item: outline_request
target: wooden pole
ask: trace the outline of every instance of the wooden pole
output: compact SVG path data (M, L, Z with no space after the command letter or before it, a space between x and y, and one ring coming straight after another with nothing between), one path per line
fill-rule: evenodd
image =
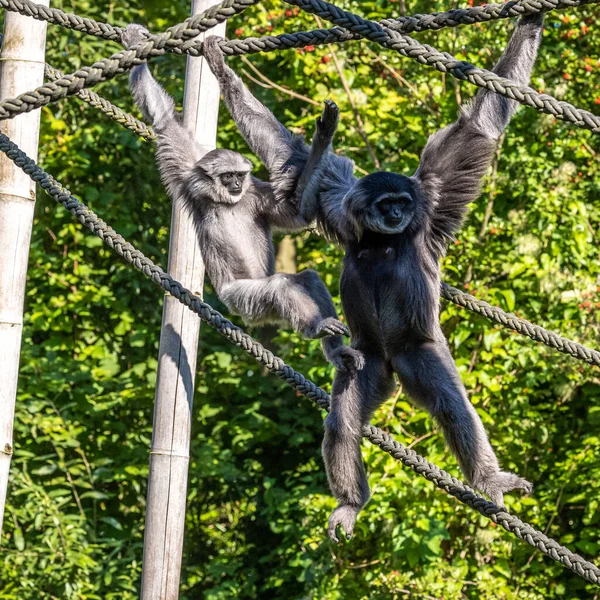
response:
M18 167L0 152L0 529L1 533L8 483L9 471L13 447L13 425L17 387L27 267L36 194L35 183ZM46 23L7 10L4 16L4 35L0 60L0 100L16 96L43 84L46 35ZM0 130L15 142L27 155L36 160L38 152L40 109L0 122ZM40 4L49 6L49 0L35 0Z
M164 301L150 463L142 579L142 600L176 600L178 595L184 536L191 421L200 320L174 298L166 296ZM184 100L184 125L194 132L197 141L207 152L215 148L219 100L219 86L203 58L188 56ZM204 267L194 226L180 202L173 203L168 273L198 294L203 290ZM216 4L219 0L192 0L192 14L196 14ZM222 23L207 33L224 36L226 23Z

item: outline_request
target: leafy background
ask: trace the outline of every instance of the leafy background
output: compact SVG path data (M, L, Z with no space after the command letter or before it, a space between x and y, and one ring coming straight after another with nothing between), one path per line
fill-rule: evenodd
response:
M321 418L315 409L206 327L202 328L195 401L181 598L192 599L261 598L484 599L598 598L597 589L457 502L370 445L363 445L373 493L351 542L335 546L324 538L324 527L334 503L328 492L320 454ZM40 192L31 253L11 480L0 559L0 599L130 599L139 594L146 487L162 292L132 270ZM600 291L600 144L592 134L523 107L511 124L487 184L444 263L445 281L594 348L598 343ZM536 484L531 498L509 497L508 509L591 560L598 559L600 544L598 499L600 491L600 380L594 368L505 331L483 319L445 303L441 317L464 382L505 467L519 472ZM458 106L474 94L474 88L372 44L358 42L230 59L255 93L293 130L310 137L323 100L333 98L343 111L336 148L354 159L360 174L379 168L412 173L428 135L455 118ZM156 172L152 147L71 97L43 109L40 162L118 230L160 264L166 265L170 208ZM533 86L596 113L600 110L600 10L591 6L548 16ZM452 474L460 474L434 423L399 392L379 410L374 421ZM140 21L156 32L184 19L190 10L185 2L64 1L54 6L117 25ZM420 40L489 68L502 50L513 25L505 21L417 35ZM316 28L316 19L278 2L266 1L229 22L229 37L243 37ZM334 295L339 287L340 251L306 232L279 244L281 262L294 269L317 268ZM49 30L47 61L68 73L115 51L119 46L52 26ZM302 340L288 330L256 332L283 358L327 388L333 376L316 343ZM450 4L428 0L344 1L343 6L369 18L447 10ZM181 103L185 60L172 55L153 60L155 74ZM124 76L98 86L97 91L128 110L134 110ZM218 145L248 152L225 110L221 110ZM223 309L208 287L207 300Z

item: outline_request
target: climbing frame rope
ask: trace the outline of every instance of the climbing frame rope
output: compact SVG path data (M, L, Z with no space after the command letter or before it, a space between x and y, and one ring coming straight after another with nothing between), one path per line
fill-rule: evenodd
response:
M165 272L116 232L24 153L5 134L0 134L0 149L52 197L126 261L180 301L225 338L244 350L272 373L323 409L328 410L330 405L330 396L322 389L299 373ZM590 582L600 586L600 569L593 564L478 494L474 490L399 442L386 432L369 424L362 431L363 436L389 454L460 501L501 526L506 530L568 568Z
M318 15L339 25L359 36L381 44L421 63L512 99L537 110L600 134L600 117L546 94L539 93L527 86L521 86L492 72L477 67L465 61L460 61L448 53L443 53L428 45L422 44L409 36L341 9L323 0L284 0L289 4ZM60 98L77 93L81 89L109 79L146 59L163 54L167 51L192 53L191 48L195 49L194 56L202 53L202 43L188 39L254 4L259 0L226 0L220 4L167 30L163 34L154 35L128 50L124 50L57 80L0 103L0 120L36 109ZM221 46L224 52L229 55L280 49L276 47L276 40L282 43L282 36L274 36L268 39L252 38L240 41L247 44L247 49L240 43L224 42ZM344 29L316 30L313 34L323 33L328 42L341 40L330 39ZM537 2L538 9L533 1L526 2L528 14L545 10L544 2ZM288 41L306 34L302 32L285 36ZM593 3L599 0L583 0L584 3ZM3 0L13 4L17 0ZM447 23L456 22L448 17Z
M590 4L600 0L520 0L504 4L402 18L374 23L321 0L285 0L344 27L225 42L221 46L227 54L240 54L365 37L423 63L501 94L592 131L600 133L600 117L511 82L425 45L400 32L420 31L550 10ZM167 51L200 55L203 45L190 39L250 6L259 0L226 0L220 4L135 46L69 75L47 66L46 75L56 80L18 97L0 103L0 120L32 110L64 96L77 95L143 137L152 140L153 133L147 126L85 88L110 78L153 56L157 56ZM175 280L125 240L17 147L4 134L0 134L0 149L58 202L127 261L175 297L226 338L246 351L274 374L326 411L330 405L329 395L268 350ZM470 488L404 446L382 430L370 425L364 428L363 435L373 443L456 498L592 583L600 586L600 569L479 495ZM600 366L600 353L516 317L443 283L442 295L447 299L535 340L594 365ZM119 40L121 29L35 4L29 0L0 0L1 7L110 40Z

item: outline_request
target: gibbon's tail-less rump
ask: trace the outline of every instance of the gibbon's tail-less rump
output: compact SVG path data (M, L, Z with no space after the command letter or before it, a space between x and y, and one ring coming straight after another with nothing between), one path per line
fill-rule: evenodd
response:
M251 176L252 163L240 154L229 150L217 149L204 154L189 131L180 124L173 100L150 74L147 64L143 62L130 72L130 86L135 100L146 119L151 122L157 135L157 162L165 187L172 198L181 198L194 218L206 271L219 297L229 309L251 324L288 323L306 337L321 338L326 357L342 370L352 366L340 356L339 348L344 346L341 337L348 329L339 321L329 292L315 271L309 270L296 274L275 273L271 230L291 232L305 229L311 223L299 211L295 201L278 199L271 185ZM140 42L148 33L142 26L131 24L122 33L122 42L127 48ZM311 177L300 168L297 174L309 182Z
M369 498L370 492L360 451L361 430L377 407L392 394L395 372L409 396L436 419L467 480L502 507L504 494L514 490L531 491L531 484L517 475L502 471L478 414L469 401L439 324L440 272L439 261L446 251L446 244L460 228L468 204L476 199L501 135L517 107L517 102L486 90L479 90L471 104L461 111L457 121L429 137L416 173L411 177L390 173L374 173L359 180L354 177L352 161L328 151L317 164L317 178L304 188L300 204L300 214L314 212L321 231L346 249L340 293L351 333L351 346L361 357L362 369L337 373L333 385L331 413L326 417L323 456L330 486L339 504L329 519L329 536L336 541L339 525L350 537L358 514ZM205 56L219 81L228 110L251 148L270 169L281 170L276 178L279 195L291 188L284 182L291 169L301 170L306 161L292 135L255 99L226 64L216 40L209 38L205 44ZM543 15L522 16L493 72L522 84L528 83L541 38Z

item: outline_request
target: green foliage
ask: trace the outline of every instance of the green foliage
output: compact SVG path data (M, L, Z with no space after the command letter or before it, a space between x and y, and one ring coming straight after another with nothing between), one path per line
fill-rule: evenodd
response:
M182 598L213 600L234 598L313 599L595 599L592 586L457 502L370 445L364 447L374 497L360 517L354 540L335 546L325 540L324 526L334 503L328 493L319 452L322 427L319 412L213 332L203 326L194 410ZM125 264L41 193L38 201L30 263L21 377L15 424L15 448L0 560L0 599L127 599L139 596L148 455L161 310L161 291ZM496 168L444 263L445 281L593 347L599 335L600 144L594 135L523 107L513 121L504 140ZM509 497L509 509L592 560L599 554L600 438L600 382L593 368L513 334L456 307L445 305L441 318L467 389L505 466L527 476L536 486L531 498ZM375 45L357 41L343 46L311 48L248 57L258 74L241 58L230 59L252 88L293 131L311 136L320 107L307 101L334 98L343 112L335 148L353 158L360 173L380 167L411 174L429 133L455 119L458 105L473 95L474 88ZM155 169L152 147L71 97L43 110L40 163L149 256L165 267L170 207ZM549 16L532 86L594 112L600 103L600 10L594 6ZM376 414L375 421L444 469L460 474L432 421L399 392ZM187 3L82 1L62 3L63 9L120 26L136 20L158 31L187 17ZM511 26L506 21L420 34L420 40L489 68L505 44ZM242 37L316 28L316 18L269 0L230 22L229 36ZM48 62L68 72L116 51L119 46L50 26ZM285 330L257 334L295 367L327 388L332 376L316 344ZM341 252L307 232L295 238L297 269L317 268L334 294L338 290ZM170 54L153 62L158 77L180 102L185 59ZM398 1L344 1L344 6L374 20L398 14ZM97 91L128 110L133 110L125 76L99 86ZM225 110L220 111L219 145L248 152ZM447 10L447 2L407 2L408 13ZM223 308L208 288L207 301ZM364 133L354 117L352 102L360 116Z

